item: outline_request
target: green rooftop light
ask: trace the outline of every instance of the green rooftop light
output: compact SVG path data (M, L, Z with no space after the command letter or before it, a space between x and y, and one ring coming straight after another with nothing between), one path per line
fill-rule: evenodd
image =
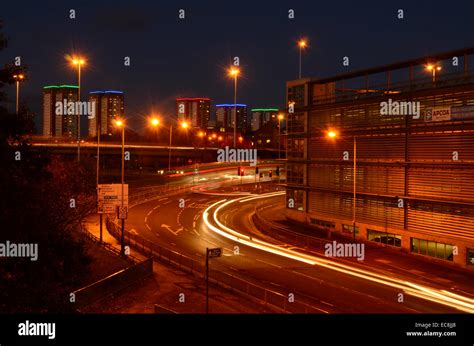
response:
M80 86L70 85L50 85L48 86L44 86L43 89L60 88L73 88L78 89L79 87Z
M274 108L255 108L250 110L253 112L261 111L265 112L278 111L278 109Z

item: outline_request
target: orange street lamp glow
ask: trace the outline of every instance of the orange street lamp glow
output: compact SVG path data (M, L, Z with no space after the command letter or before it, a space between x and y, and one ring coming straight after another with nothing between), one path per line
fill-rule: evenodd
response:
M230 67L229 73L231 76L236 77L238 74L239 76L240 70L237 68L232 67L231 69Z
M71 61L73 65L83 65L85 64L85 60L83 58L79 57L73 57Z
M150 122L152 126L156 127L158 126L160 122L159 119L155 118L151 118L153 119L150 119Z
M124 125L124 121L120 119L116 119L115 122L115 126L120 128L121 127L125 126Z
M331 138L335 138L337 135L338 134L334 131L328 131L327 134L328 137Z
M200 131L198 134L199 137L204 137L204 135L205 135L203 131Z
M240 136L239 139L240 143L241 142L243 141L243 137Z
M212 136L209 136L208 139L210 142L212 140Z
M212 138L216 138L218 136L214 133L212 136Z
M222 141L223 139L222 135L221 137L220 135L218 138L218 141Z
M279 114L278 117L279 120L283 120L284 118L285 117L281 114Z
M306 40L302 40L304 39L300 40L298 43L298 45L300 48L304 48L308 45L307 44Z
M436 80L436 71L439 71L443 68L437 63L435 64L427 64L426 66L426 70L432 72L432 81L435 82Z
M188 124L188 123L184 121L184 122L181 123L181 127L184 129L187 129L189 125Z

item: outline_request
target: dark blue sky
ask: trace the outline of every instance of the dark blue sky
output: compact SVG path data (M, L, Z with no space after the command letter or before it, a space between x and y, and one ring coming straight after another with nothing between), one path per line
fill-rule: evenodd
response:
M379 65L429 54L474 45L474 1L314 1L211 1L201 0L177 1L9 1L2 4L0 17L4 22L4 31L11 40L9 47L1 53L0 63L12 62L15 56L20 55L29 69L29 80L22 85L22 98L41 117L41 94L43 84L75 84L75 73L66 62L64 56L73 52L81 53L89 59L82 78L83 95L94 89L116 89L125 91L126 112L138 131L142 126L142 119L153 109L164 116L174 114L174 97L197 96L211 97L214 104L233 101L233 83L225 74L233 56L239 56L243 75L239 81L238 102L245 103L252 107L283 107L285 98L285 81L296 78L298 73L298 51L295 42L301 37L307 37L311 46L303 56L303 76L329 76L347 71ZM186 20L178 20L178 11L181 7L186 10ZM342 67L342 56L350 56L350 67ZM289 20L286 15L289 8L295 9L295 19ZM125 56L131 56L131 66L126 68L122 62ZM397 20L398 8L405 10L405 19ZM76 9L76 20L69 19L70 8ZM14 102L14 90L12 86L9 91Z

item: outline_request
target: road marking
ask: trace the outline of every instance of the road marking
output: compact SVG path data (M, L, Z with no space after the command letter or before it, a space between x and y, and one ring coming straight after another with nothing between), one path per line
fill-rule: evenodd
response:
M145 225L148 229L150 232L151 230L151 228L146 222Z
M321 284L322 282L323 284L323 280L319 279L309 275L298 272L294 270L291 271L296 274L313 280L316 281ZM339 286L342 288L347 290L347 288L343 286Z
M329 306L334 307L334 305L324 301L320 300L320 302L324 304Z
M161 228L163 228L167 230L173 234L173 235L177 236L179 232L180 232L184 229L182 228L178 229L180 230L174 231L172 230L171 226L164 224L163 225L162 223Z
M275 264L271 263L258 259L256 259L256 261L267 264L268 265L276 267L280 269L282 269L284 268Z
M147 217L151 215L154 210L155 209L153 209L149 211L146 216L147 216Z
M130 233L138 235L138 233L135 229L131 228L133 229L130 229Z
M174 246L176 246L176 244L171 242L170 244Z

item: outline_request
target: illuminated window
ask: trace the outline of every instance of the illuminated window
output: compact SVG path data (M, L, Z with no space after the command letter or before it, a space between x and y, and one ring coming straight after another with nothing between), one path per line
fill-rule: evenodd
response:
M333 222L319 219L311 218L310 220L312 224L326 228L335 228L335 223Z
M474 249L467 249L467 264L473 266L474 266Z
M352 225L343 224L342 227L342 231L345 233L354 234L354 226ZM359 227L357 226L356 225L355 230L356 235L359 234Z
M368 240L371 241L377 242L388 245L399 247L401 247L401 236L395 234L384 232L373 230L368 230Z
M411 252L414 253L427 256L445 260L453 261L453 245L435 242L436 241L422 240L424 239L411 238Z

